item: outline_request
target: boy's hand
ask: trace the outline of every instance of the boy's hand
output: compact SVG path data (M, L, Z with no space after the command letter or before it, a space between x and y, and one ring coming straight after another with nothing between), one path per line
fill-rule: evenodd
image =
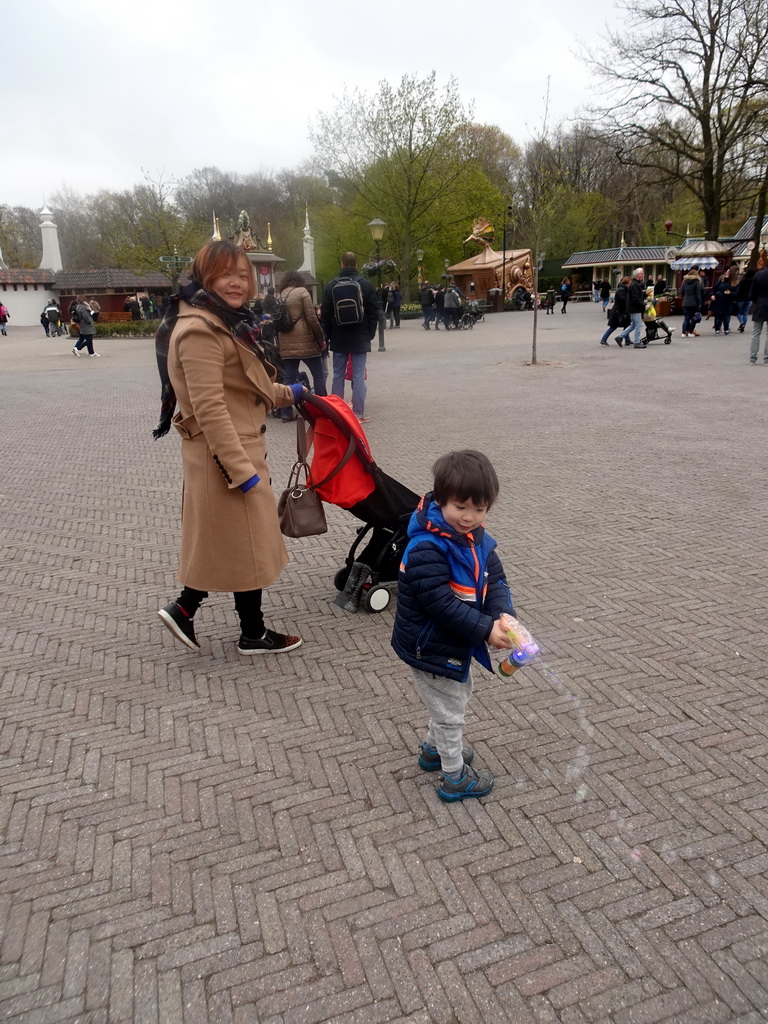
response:
M488 643L496 649L511 649L514 645L507 635L501 624L501 620L497 619L494 623L488 638Z

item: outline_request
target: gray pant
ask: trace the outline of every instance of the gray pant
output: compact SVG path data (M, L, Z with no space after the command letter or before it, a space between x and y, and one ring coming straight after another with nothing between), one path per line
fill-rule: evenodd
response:
M755 363L759 354L761 332L764 324L768 323L768 321L758 320L753 320L753 330L750 349L750 362ZM768 363L768 328L766 331L766 338L764 350L764 362Z
M411 672L417 689L430 715L426 742L437 749L440 755L442 772L458 773L463 770L462 741L462 728L465 723L465 711L473 689L471 669L467 682L463 683L421 671L411 667Z

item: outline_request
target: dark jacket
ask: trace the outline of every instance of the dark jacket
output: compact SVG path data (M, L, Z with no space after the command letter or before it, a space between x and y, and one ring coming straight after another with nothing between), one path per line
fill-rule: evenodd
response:
M468 678L470 662L473 656L490 671L491 665L486 643L494 622L503 611L515 615L503 568L495 550L496 542L481 527L471 535L458 534L446 524L439 508L428 492L411 518L408 531L410 540L404 553L398 578L398 601L391 645L401 659L416 669L463 682Z
M752 284L756 271L753 269L747 269L738 284L736 294L736 302L748 302Z
M757 272L754 277L752 283L749 296L750 301L755 303L752 317L753 321L768 321L768 267Z
M434 296L431 287L427 286L423 286L420 290L419 295L419 301L422 306L432 306L434 301Z
M616 290L614 298L614 304L608 315L608 322L610 327L616 328L628 326L629 322L627 314L627 306L628 290L626 285L619 283Z
M683 279L681 288L682 298L682 307L687 308L694 307L698 309L701 305L703 300L703 289L700 276L696 273L695 275L689 274Z
M610 284L607 280L600 283L600 298L604 300L610 298Z
M626 311L631 314L643 313L645 309L645 302L646 292L644 284L636 278L633 278L627 289L628 294Z
M729 279L718 283L715 287L712 294L712 308L713 312L721 316L729 314L732 308L735 295L735 291Z
M371 351L371 340L376 334L379 312L375 289L370 281L359 276L356 267L343 267L337 277L326 286L321 307L320 321L329 339L331 351L350 354L358 354ZM335 283L346 278L350 278L358 281L363 295L363 323L354 325L340 325L336 323L333 306L332 289Z

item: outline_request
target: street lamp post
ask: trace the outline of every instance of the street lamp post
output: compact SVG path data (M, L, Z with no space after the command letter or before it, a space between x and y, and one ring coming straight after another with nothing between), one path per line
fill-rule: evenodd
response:
M378 351L382 352L386 351L384 340L384 314L381 296L381 269L378 265L377 272L377 279L378 285L377 294L378 316ZM376 262L380 265L381 258L380 247L386 225L384 221L379 218L376 218L367 224L376 248Z
M506 280L505 282L506 268L507 232L508 222L513 210L512 204L509 204L505 207L504 214L502 234L503 238L503 252L501 280L502 300L502 312L504 312L506 296Z
M423 282L423 261L425 253L423 249L416 249L416 255L418 266L418 285L421 286Z

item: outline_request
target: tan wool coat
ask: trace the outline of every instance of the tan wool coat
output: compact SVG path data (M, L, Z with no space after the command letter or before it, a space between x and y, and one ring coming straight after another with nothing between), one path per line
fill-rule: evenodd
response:
M184 585L202 591L235 592L264 588L275 582L288 559L280 531L266 456L265 437L267 416L272 408L293 405L293 393L289 387L275 383L275 371L241 343L216 315L181 302L179 318L169 341L168 370L179 408L172 422L182 438L183 481L182 522L179 580ZM244 493L238 487L257 474L261 481Z
M291 319L295 322L291 332L279 334L279 350L282 358L306 359L320 355L324 339L323 332L316 314L310 294L306 288L288 287L278 295L285 303Z

